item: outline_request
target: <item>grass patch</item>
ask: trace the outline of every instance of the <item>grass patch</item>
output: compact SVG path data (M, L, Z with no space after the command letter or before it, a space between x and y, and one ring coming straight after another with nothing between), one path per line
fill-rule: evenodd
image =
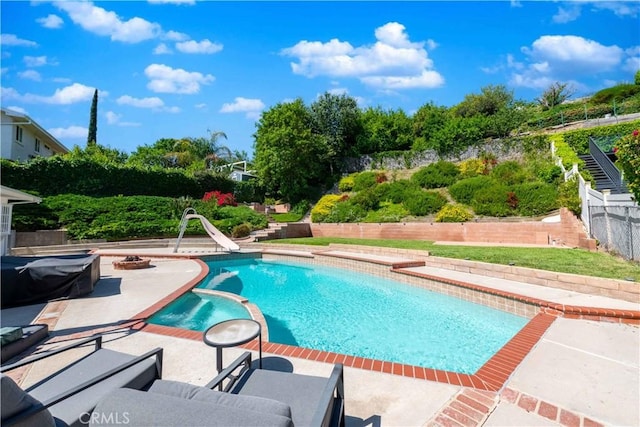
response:
M275 221L279 223L295 222L299 222L303 218L304 214L294 213L296 212L289 212L287 213L271 213L269 216Z
M268 243L299 244L324 246L335 243L409 249L425 250L434 256L461 259L506 265L512 263L518 266L558 272L624 280L631 278L636 281L640 281L640 264L624 260L605 253L591 252L581 249L539 248L525 248L519 247L436 245L429 241L407 240L332 238L311 238L281 239L272 241Z

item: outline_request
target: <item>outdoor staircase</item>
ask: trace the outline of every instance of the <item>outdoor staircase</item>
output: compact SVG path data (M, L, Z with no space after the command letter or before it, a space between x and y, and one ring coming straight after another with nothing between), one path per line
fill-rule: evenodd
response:
M250 234L254 237L254 241L257 242L275 239L282 238L286 237L286 230L289 224L285 223L269 223L267 229L258 230Z
M601 192L604 190L610 190L612 194L620 194L629 192L624 184L615 183L605 172L596 159L590 154L586 154L577 156L585 162L585 168L588 170L595 181L595 189Z

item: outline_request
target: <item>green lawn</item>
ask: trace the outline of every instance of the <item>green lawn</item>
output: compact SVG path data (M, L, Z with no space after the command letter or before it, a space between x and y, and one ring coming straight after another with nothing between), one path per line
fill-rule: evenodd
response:
M301 244L325 246L334 243L365 245L397 248L426 250L433 256L472 260L507 265L511 263L520 266L552 271L618 279L640 281L640 264L623 260L605 253L587 251L580 249L541 248L527 248L519 247L436 245L428 241L405 240L367 239L335 238L298 238L296 239L281 239L268 242L273 243Z

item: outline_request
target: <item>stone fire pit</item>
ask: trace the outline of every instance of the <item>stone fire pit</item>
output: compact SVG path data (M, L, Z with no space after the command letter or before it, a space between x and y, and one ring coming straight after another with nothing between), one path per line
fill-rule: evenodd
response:
M117 261L113 261L114 269L119 270L127 270L149 268L150 266L150 259L143 259L137 256L128 256L123 259L125 260Z

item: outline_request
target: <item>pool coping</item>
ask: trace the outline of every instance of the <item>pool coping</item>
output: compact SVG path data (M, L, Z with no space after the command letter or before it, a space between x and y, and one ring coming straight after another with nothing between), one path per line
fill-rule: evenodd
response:
M262 348L264 352L282 356L293 357L328 363L339 363L349 367L466 387L492 392L499 392L504 386L511 375L538 342L557 317L626 323L634 325L640 325L640 311L618 310L565 305L452 279L410 271L402 271L402 267L415 266L410 262L393 257L384 257L376 256L369 259L363 253L341 254L332 251L331 256L362 262L369 262L389 267L390 271L435 281L522 302L540 307L540 311L515 335L482 366L473 374L465 374L398 363L341 354L270 342L263 338ZM201 258L205 257L211 259L218 256L190 254L183 256L174 253L170 258L185 258L193 260L200 265L201 271L197 276L181 287L133 317L138 321L131 328L147 332L198 341L202 339L202 332L140 322L139 319L147 319L153 314L193 288L205 278L209 271L208 266ZM313 258L317 255L326 256L326 251L303 251L263 249L251 253L260 254L291 256L302 258ZM258 308L247 304L251 315L263 325L263 329L267 330L264 317ZM258 350L258 342L251 342L240 346L250 350ZM219 254L227 257L235 257L231 254ZM146 254L144 255L153 258L157 256ZM103 256L111 256L103 252ZM156 258L166 257L162 255Z

